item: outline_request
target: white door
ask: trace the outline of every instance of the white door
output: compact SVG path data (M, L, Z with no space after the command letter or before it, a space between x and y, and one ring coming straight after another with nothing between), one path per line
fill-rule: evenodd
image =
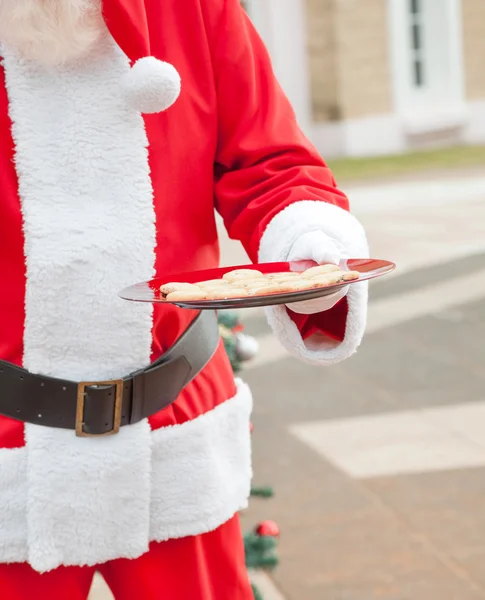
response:
M305 25L304 0L240 0L268 48L276 75L281 85L291 102L300 125L304 130L308 129L311 119L311 102L306 47L306 29Z
M403 118L411 130L424 130L452 124L453 120L462 118L464 104L461 26L460 0L389 0L390 32L395 103L397 111Z

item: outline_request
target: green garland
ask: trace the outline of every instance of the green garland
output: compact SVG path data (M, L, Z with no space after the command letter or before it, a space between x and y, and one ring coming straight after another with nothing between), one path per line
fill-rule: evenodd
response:
M234 373L237 373L241 370L242 362L238 356L237 351L237 333L235 330L241 326L237 314L230 311L224 311L219 313L218 317L219 323L219 329L225 348L227 354L231 363Z
M261 535L256 532L245 533L244 540L246 563L246 568L272 570L278 565L278 559L276 554L277 540L275 537Z
M256 586L253 584L252 583L252 588L254 599L255 600L264 600L263 597Z
M271 498L274 494L273 489L269 487L265 486L266 487L252 487L251 490L251 496L256 497Z

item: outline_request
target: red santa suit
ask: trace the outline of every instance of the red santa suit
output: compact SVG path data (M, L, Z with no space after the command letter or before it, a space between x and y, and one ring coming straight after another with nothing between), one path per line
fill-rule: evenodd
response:
M169 110L148 115L154 95L145 98L129 75L135 51L114 35L116 12L106 10L107 29L89 54L59 67L46 67L3 46L0 73L0 269L0 358L37 373L76 381L112 380L144 367L171 346L194 318L193 311L125 302L116 295L124 287L157 275L218 267L219 255L214 209L221 214L231 237L241 241L253 261L287 260L294 244L306 233L321 232L349 257L367 256L366 238L324 162L299 129L289 104L274 78L266 49L236 0L111 0L119 7L121 24L134 17L130 7L146 8L143 39L148 39L150 54L175 66L182 80L180 97ZM234 380L222 343L211 361L170 407L107 438L77 438L72 431L27 424L0 416L0 588L5 599L38 598L85 598L94 569L100 567L119 598L173 598L179 600L245 600L250 598L236 513L247 506L251 475L249 422L252 400L246 384ZM314 315L298 315L281 306L267 310L274 333L294 356L323 366L346 358L356 350L364 331L367 296L366 284L357 284L333 309Z

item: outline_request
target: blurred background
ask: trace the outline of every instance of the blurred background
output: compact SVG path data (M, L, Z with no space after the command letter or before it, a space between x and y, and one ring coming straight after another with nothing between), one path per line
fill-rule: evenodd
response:
M409 151L429 147L485 143L485 77L484 73L485 45L485 8L483 0L244 0L243 4L266 43L272 57L276 74L292 102L301 126L326 158L379 155Z
M267 518L276 521L280 530L280 564L267 582L265 600L473 600L485 597L485 0L245 0L244 5L269 48L278 77L293 104L301 126L332 167L340 187L348 194L353 211L366 227L373 257L394 260L398 267L394 274L372 283L367 335L358 354L339 366L317 369L290 359L272 337L260 311L241 313L246 330L260 340L260 352L241 374L252 386L255 399L253 445L256 484L272 484L276 497L266 500L253 499L242 518L245 531ZM239 245L227 239L221 226L224 263L233 264L247 261Z

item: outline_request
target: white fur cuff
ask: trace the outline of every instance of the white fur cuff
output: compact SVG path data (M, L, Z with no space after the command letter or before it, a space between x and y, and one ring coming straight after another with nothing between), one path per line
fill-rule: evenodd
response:
M301 236L310 232L319 231L327 235L341 250L342 256L353 258L366 258L369 254L367 240L362 226L350 213L334 205L321 201L301 201L292 204L276 215L269 224L262 237L259 252L259 262L275 262L286 261L294 244ZM266 311L268 321L273 331L283 345L292 355L311 364L322 365L334 364L351 356L360 344L365 329L367 309L367 284L363 282L351 285L347 297L349 309L344 339L340 344L317 343L313 340L304 342L296 326L289 316L285 306L269 307Z

